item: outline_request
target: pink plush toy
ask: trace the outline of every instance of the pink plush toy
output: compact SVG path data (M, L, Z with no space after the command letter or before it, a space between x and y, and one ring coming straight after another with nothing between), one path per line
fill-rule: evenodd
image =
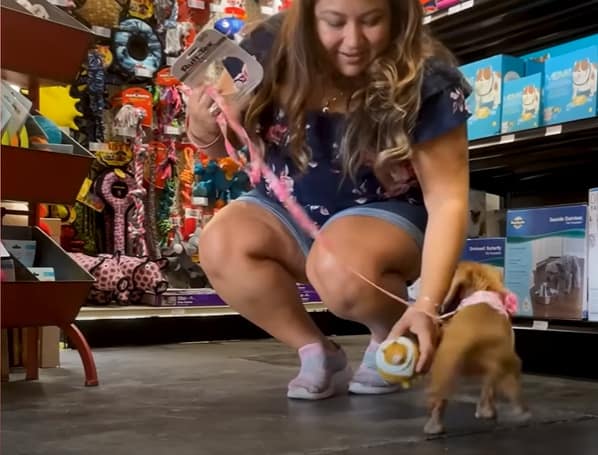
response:
M129 280L124 274L119 264L120 256L119 254L96 257L86 255L82 253L68 253L84 270L93 275L96 280L90 291L88 298L88 302L95 305L109 305L114 299L118 297L118 293L125 291L129 286Z
M137 257L121 256L119 264L121 270L124 276L128 277L128 288L118 293L118 301L130 304L138 304L145 293L150 292L157 295L165 292L168 288L168 283L164 278L162 271L168 266L168 260L165 258L153 261L148 257Z

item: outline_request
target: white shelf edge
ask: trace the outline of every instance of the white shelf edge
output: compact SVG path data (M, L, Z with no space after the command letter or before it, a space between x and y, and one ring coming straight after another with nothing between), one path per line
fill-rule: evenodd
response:
M232 308L225 306L195 307L162 307L140 306L125 306L121 307L82 307L76 321L100 320L117 319L136 319L158 317L162 318L167 317L199 317L222 316L239 315ZM327 310L321 302L305 303L304 306L308 312L323 312Z

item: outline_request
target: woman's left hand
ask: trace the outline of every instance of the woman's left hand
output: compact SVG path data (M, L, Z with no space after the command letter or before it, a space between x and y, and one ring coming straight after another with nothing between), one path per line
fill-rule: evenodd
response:
M433 315L413 307L409 307L391 330L387 339L394 339L406 335L408 331L417 337L420 354L418 362L416 366L416 372L419 374L425 374L430 368L436 349L439 333L439 327L437 321L432 318Z

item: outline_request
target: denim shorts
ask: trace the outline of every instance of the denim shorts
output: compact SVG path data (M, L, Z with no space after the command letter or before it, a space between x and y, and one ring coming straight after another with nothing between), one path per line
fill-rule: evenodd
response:
M427 211L423 205L414 205L404 201L392 199L359 205L342 210L332 215L321 228L339 218L347 216L364 216L376 218L385 221L402 230L411 236L421 250L423 246L424 234L427 222ZM295 221L280 203L255 190L251 190L235 200L255 204L265 209L277 217L296 241L306 256L309 252L313 241Z

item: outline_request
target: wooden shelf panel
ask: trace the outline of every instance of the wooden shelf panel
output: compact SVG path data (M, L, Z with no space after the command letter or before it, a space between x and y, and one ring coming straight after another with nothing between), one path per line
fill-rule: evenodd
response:
M42 0L38 2L44 6L51 17L47 20L34 16L21 7L15 0L3 0L0 17L0 37L3 75L11 82L30 85L33 80L43 83L72 83L85 58L93 39L91 31L65 12Z

